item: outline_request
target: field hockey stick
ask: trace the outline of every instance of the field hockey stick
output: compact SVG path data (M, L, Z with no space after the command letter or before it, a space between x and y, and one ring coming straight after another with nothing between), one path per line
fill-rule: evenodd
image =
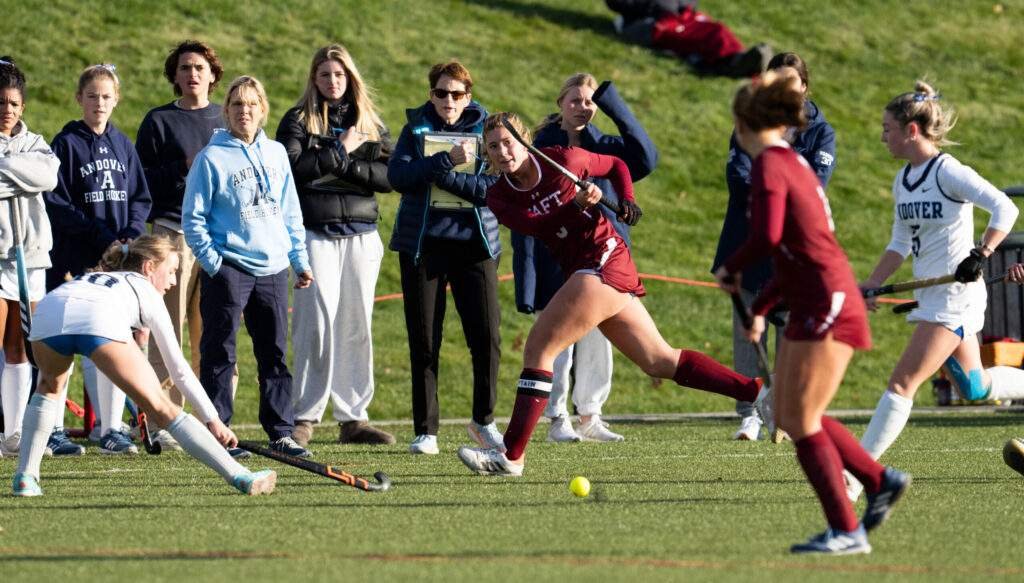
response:
M31 328L32 313L29 297L27 268L25 263L23 237L23 217L19 197L12 197L11 202L11 215L14 239L14 246L18 284L21 326L27 358L31 365L35 367L35 363L29 339Z
M920 304L916 301L912 301L894 306L892 310L894 314L901 314L909 312L917 308ZM1004 281L1009 273L1005 272L999 275L989 277L984 280L986 286L992 285Z
M151 455L160 455L162 448L161 444L153 441L152 436L149 430L145 412L141 411L135 403L131 399L126 397L125 405L131 415L132 421L139 430L140 439L147 453Z
M761 342L752 342L756 349L758 358L758 367L759 371L762 376L765 388L770 389L771 377L771 372L767 352ZM730 295L734 308L741 321L743 327L748 330L751 328L753 320L752 315L740 296L739 292L732 292Z
M358 489L370 492L385 492L391 487L391 479L383 472L376 472L373 477L378 481L375 483L327 465L289 455L249 441L238 441L238 447L242 449L321 476L329 478Z
M512 125L507 118L503 116L501 120L503 125L517 141L527 148L527 150L544 160L572 181L582 190L587 190L591 183L580 178L571 171L556 162L537 148L526 141ZM617 216L621 214L621 209L619 205L603 195L599 203L615 213Z
M914 280L887 285L879 287L862 290L862 294L864 298L869 298L919 289L956 282L954 274L944 275L944 276Z

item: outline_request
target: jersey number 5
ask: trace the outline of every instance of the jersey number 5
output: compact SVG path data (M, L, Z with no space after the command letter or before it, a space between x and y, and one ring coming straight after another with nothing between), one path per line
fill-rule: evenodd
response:
M920 237L918 236L918 232L920 229L920 225L910 225L912 237L912 252L915 257L919 257L919 253L921 244Z

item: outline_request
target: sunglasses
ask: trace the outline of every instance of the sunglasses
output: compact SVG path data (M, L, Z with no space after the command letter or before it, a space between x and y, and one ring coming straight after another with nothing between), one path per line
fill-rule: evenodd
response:
M452 91L436 88L431 90L431 94L436 98L441 100L445 99L450 95L454 101L460 100L470 93L469 91Z

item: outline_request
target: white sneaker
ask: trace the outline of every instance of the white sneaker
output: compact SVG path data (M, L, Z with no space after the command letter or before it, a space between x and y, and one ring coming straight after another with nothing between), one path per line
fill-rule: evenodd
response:
M421 454L436 455L440 452L437 443L437 436L426 434L422 435L417 435L411 443L409 449L410 452L414 454Z
M770 376L770 381L759 393L753 404L765 427L772 442L777 444L790 439L786 432L776 427L774 417L774 394L773 387L775 380L775 374Z
M183 450L181 446L170 433L163 429L159 429L153 434L152 439L154 443L159 443L162 451L181 451Z
M760 418L755 414L742 418L740 427L733 435L732 440L749 441L756 441L759 439L761 430L763 424Z
M495 448L471 448L463 446L458 449L458 457L469 469L480 475L492 475L518 477L522 476L524 465L510 462L503 451Z
M505 451L503 436L494 422L486 425L477 424L475 421L471 421L467 428L467 432L470 438L484 448L497 448Z
M571 442L578 442L582 440L581 436L576 433L568 416L562 415L551 419L551 424L548 432L547 441L552 442L564 443Z
M18 457L20 449L20 444L22 435L19 430L4 438L0 438L0 454L9 457Z
M613 432L608 429L608 424L602 421L599 415L593 415L589 422L582 424L578 427L577 432L583 441L610 442L620 442L624 441L624 436Z

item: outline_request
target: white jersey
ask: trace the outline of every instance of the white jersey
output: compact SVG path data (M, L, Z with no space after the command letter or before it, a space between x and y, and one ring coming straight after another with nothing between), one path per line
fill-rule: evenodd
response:
M156 344L173 381L194 407L196 416L205 423L217 418L217 412L182 353L162 298L146 277L136 272L96 272L85 274L54 289L40 301L34 313L30 340L36 341L55 336L81 334L98 336L121 342L133 342L132 329L148 328Z
M888 249L904 256L913 255L913 273L915 278L930 278L954 273L960 262L967 257L974 246L973 208L975 204L992 214L987 227L1005 232L1011 229L1019 211L1007 196L971 169L947 154L940 154L916 168L908 165L897 175L893 185L895 208L892 236ZM908 316L908 320L937 322L953 328L964 326L966 334L976 333L982 327L987 294L983 281L967 284L956 283L915 290L915 298L921 305Z

